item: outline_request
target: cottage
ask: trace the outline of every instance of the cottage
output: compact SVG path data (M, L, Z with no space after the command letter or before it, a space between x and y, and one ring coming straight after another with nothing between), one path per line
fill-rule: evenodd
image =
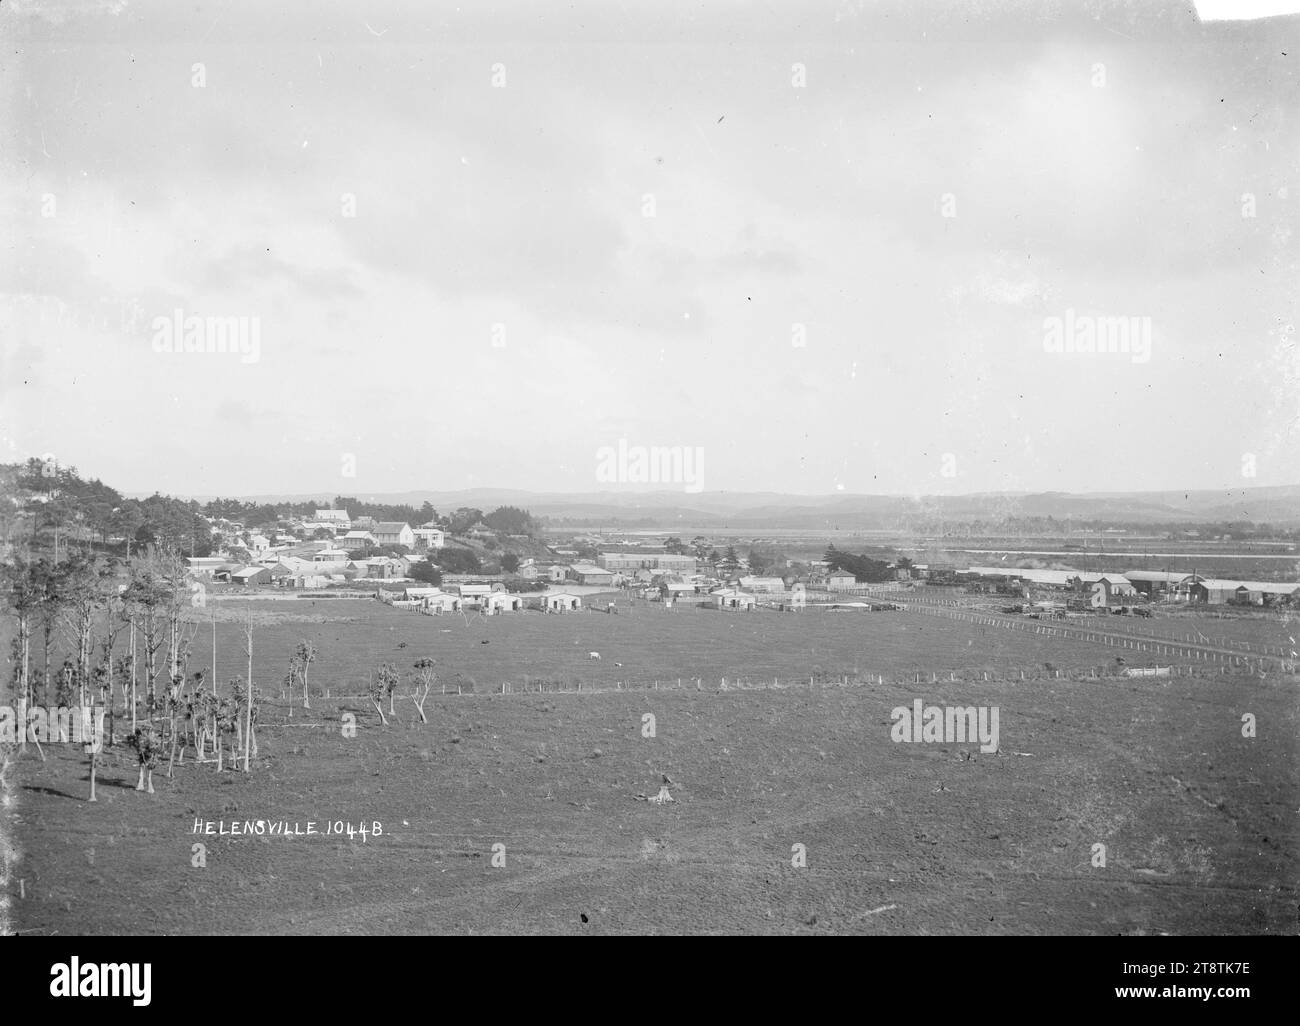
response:
M581 606L581 597L576 595L564 592L548 593L542 597L543 607L548 613L559 613L579 610Z
M504 592L495 592L487 596L483 604L484 610L490 614L497 614L521 610L523 605L522 599L516 595Z
M350 530L338 542L338 547L348 552L366 548L377 545L377 538L368 530Z
M425 524L411 530L416 550L440 549L445 547L445 532L432 524Z
M857 583L856 578L853 574L838 572L833 572L827 576L826 584L829 591L846 591L851 590L856 587Z
M409 549L415 546L415 535L408 523L402 522L380 522L375 525L373 532L377 544L391 546L402 545Z
M280 585L287 584L292 577L293 571L283 563L279 562L268 568L272 583Z
M754 596L738 589L722 589L711 594L716 598L719 609L746 611L753 610L757 604Z
M667 602L696 594L696 588L694 584L676 579L662 579L659 585L659 592L662 599Z
M270 568L249 566L232 572L230 576L231 583L243 585L245 587L272 583L272 578Z
M1212 605L1220 605L1236 601L1249 601L1249 590L1240 582L1208 578L1192 583L1190 594L1192 600Z
M1128 571L1123 575L1139 593L1152 597L1165 596L1172 596L1177 599L1187 599L1194 584L1204 579L1196 575L1179 572L1157 571Z
M461 609L462 602L459 597L439 591L435 594L427 595L421 600L423 609L432 614L439 615L443 613L456 612Z

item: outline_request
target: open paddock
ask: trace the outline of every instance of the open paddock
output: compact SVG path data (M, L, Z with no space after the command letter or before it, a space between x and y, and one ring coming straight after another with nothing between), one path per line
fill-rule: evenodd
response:
M530 680L612 687L625 680L764 680L789 681L829 675L1005 675L1050 664L1064 671L1114 665L1118 654L1130 665L1169 665L1156 654L974 624L905 611L882 612L809 610L792 614L763 609L741 613L684 607L667 610L655 603L622 604L618 615L587 611L560 614L512 613L488 617L454 614L426 616L374 602L333 600L329 603L267 614L254 639L254 677L266 693L278 686L299 639L315 642L320 654L311 671L312 692L328 688L360 694L372 668L387 660L405 672L421 657L435 658L440 679L469 691L498 692L503 681L519 686ZM216 625L218 679L221 686L233 675L247 672L237 606L223 602ZM199 617L190 668L208 668L211 663L211 627ZM297 617L331 617L319 623ZM591 651L601 652L600 661L590 660Z
M103 760L97 804L86 804L86 761L73 746L49 745L47 763L26 754L17 773L19 864L11 895L16 928L36 934L222 934L561 933L1176 934L1294 933L1297 896L1296 681L1223 680L1039 681L748 691L431 697L427 727L404 702L388 728L358 702L314 701L311 722L260 731L261 754L249 776L185 762L170 779L156 772L154 796L134 792L135 767L119 746ZM999 707L1000 755L963 743L901 744L890 740L891 709L917 700ZM196 822L276 821L316 834L231 836L194 832ZM326 835L326 821L382 823L379 837ZM675 804L657 807L634 797L655 793L664 774L672 780ZM1242 738L1242 712L1258 717L1258 737ZM357 717L355 737L339 730L345 710ZM642 734L645 714L656 717L654 737ZM791 865L800 844L807 866Z

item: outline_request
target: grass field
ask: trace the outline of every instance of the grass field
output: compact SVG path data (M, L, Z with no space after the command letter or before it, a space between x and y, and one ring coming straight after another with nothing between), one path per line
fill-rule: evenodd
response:
M287 723L267 722L250 776L186 762L170 780L155 772L156 795L134 792L135 767L120 747L104 758L97 804L86 803L86 758L73 746L49 745L45 764L30 752L19 761L17 835L23 853L10 892L15 929L43 933L547 933L690 932L1039 933L1296 933L1298 922L1297 702L1294 679L1223 678L898 682L890 677L915 670L1107 662L1112 650L906 614L730 614L642 607L616 615L424 617L366 602L327 602L272 611L305 618L267 627L258 634L256 676L276 693L292 643L310 636L322 651L312 683L333 693ZM480 692L431 697L425 727L405 699L386 728L366 702L337 698L383 658L405 668L426 653ZM891 710L915 701L999 707L1000 753L958 743L898 744L890 740ZM493 695L501 680L615 681L635 670L638 677L704 677L715 690ZM195 836L194 820L314 822L313 836ZM809 672L848 673L885 673L885 685L808 687ZM217 624L221 680L244 668L231 624ZM340 838L322 832L330 821L382 823L382 836ZM717 693L720 676L803 685ZM634 797L657 792L663 773L671 777L676 804L655 807ZM1256 717L1257 737L1242 737L1242 713ZM190 667L208 663L201 631ZM807 867L792 867L792 845L805 846ZM354 738L339 729L344 712L357 717ZM194 843L205 843L206 866L192 866ZM1106 867L1093 866L1095 844L1106 845ZM643 737L644 715L655 716L654 737ZM494 845L504 845L504 866L493 866Z
M261 629L255 639L254 671L257 681L279 683L296 640L308 637L322 654L312 673L313 686L361 693L369 670L385 659L405 670L422 655L437 659L440 677L485 692L499 692L503 680L519 686L526 680L613 687L617 683L702 679L716 688L721 678L763 681L860 674L891 675L964 672L979 675L1053 664L1065 668L1113 664L1115 652L1100 645L1079 644L903 612L728 613L688 608L668 611L654 603L638 603L613 615L586 612L560 615L525 613L492 617L424 616L363 600L307 601L300 603L249 603L278 622ZM222 682L247 668L237 624L227 620L217 623L218 677ZM201 623L194 642L193 668L208 667L211 661L211 627ZM219 616L238 616L242 603L222 603ZM1142 664L1144 653L1134 653L1130 663ZM602 654L598 662L588 658L592 650Z

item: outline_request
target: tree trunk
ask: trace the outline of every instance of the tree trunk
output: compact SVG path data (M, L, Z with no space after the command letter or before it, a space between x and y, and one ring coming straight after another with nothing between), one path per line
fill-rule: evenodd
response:
M147 793L151 794L155 793L152 783L152 768L147 769Z
M96 779L97 759L96 754L92 751L90 758L90 787L89 802L97 802L96 793Z
M131 621L129 647L131 666L130 694L131 716L131 724L132 734L137 728L137 655L134 620Z
M145 788L145 768L143 764L140 764L138 781L135 789L142 792Z
M382 706L379 702L372 699L372 703L375 707L381 718L381 722L385 725L389 725L383 711Z
M254 698L252 643L251 627L248 637L248 657L247 696L245 715L244 760L244 772L248 773L251 769L251 750L252 726L251 715Z

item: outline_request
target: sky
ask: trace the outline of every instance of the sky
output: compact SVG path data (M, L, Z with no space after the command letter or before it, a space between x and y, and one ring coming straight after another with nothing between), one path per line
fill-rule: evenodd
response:
M128 492L366 494L495 486L562 493L655 488L812 494L1224 488L1300 483L1300 355L1296 336L1300 191L1300 16L1205 22L1185 3L901 2L399 3L22 0L0 6L0 460L49 455ZM692 456L693 480L639 483L634 455L656 447ZM210 352L225 324L243 329L244 350ZM601 454L620 446L634 456L613 471Z

